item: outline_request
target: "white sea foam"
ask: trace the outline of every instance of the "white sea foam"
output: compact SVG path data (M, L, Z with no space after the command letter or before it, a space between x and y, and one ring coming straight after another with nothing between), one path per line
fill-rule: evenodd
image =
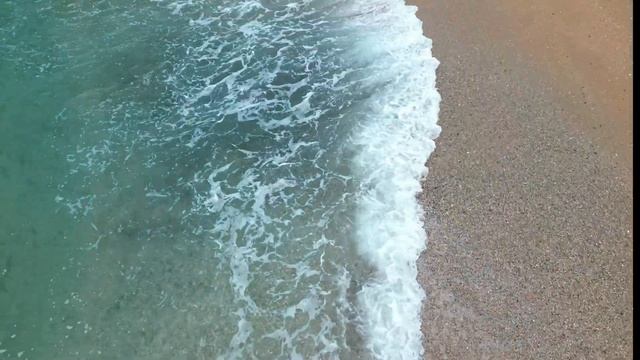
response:
M436 61L430 54L431 41L424 37L413 7L407 7L402 0L300 0L295 7L286 0L160 0L147 12L157 17L141 17L161 30L174 25L173 38L154 53L157 66L138 64L142 80L92 100L86 107L86 96L72 103L83 118L104 120L87 122L77 151L70 151L69 162L78 174L70 178L68 190L80 186L91 198L61 192L57 200L75 216L83 215L98 225L90 228L92 252L98 249L94 234L99 231L100 251L116 254L87 275L85 297L102 294L91 306L104 309L118 302L113 316L96 318L88 307L84 316L97 329L92 342L114 344L109 351L138 350L138 358L185 357L187 353L201 358L344 358L417 359L422 352L419 315L423 292L416 280L416 259L426 243L417 198L425 162L441 129L436 125L440 97L435 88ZM135 253L135 266L122 270L127 288L136 290L124 300L117 299L118 286L105 296L103 286L111 264L131 252ZM153 342L141 336L125 336L123 330L142 326L153 332ZM147 95L148 88L165 90Z
M376 18L376 28L368 27L370 33L362 42L358 51L366 56L379 57L380 74L391 83L369 100L368 118L355 136L359 149L355 162L362 180L357 223L357 241L361 252L377 270L376 280L365 285L358 295L359 303L363 310L363 330L367 335L369 349L380 359L417 359L423 352L420 325L420 312L424 293L417 281L416 260L426 244L426 236L423 228L422 209L416 198L421 189L420 181L427 172L425 162L435 146L433 140L441 133L437 122L440 98L435 85L437 61L431 54L431 40L423 36L421 23L414 15L416 8L406 6L400 1L379 1L367 4L367 14Z

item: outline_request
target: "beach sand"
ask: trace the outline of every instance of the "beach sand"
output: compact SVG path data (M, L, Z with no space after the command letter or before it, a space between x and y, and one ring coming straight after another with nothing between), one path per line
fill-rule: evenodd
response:
M419 261L419 280L428 294L423 310L426 359L489 359L632 358L632 159L631 1L602 1L446 0L411 0L419 7L418 16L423 20L425 34L434 40L433 54L440 62L437 84L442 97L440 123L443 129L436 150L427 163L429 170L422 195L428 239L427 249Z

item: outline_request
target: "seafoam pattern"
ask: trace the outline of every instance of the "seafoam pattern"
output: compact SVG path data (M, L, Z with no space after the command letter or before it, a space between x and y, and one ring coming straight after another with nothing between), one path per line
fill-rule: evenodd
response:
M415 198L426 170L424 164L441 129L436 124L440 98L435 87L436 60L430 55L431 41L424 37L414 9L397 0L361 1L188 1L130 2L113 11L80 4L69 6L76 14L67 25L78 31L95 18L108 29L138 30L149 48L95 49L98 56L125 53L124 82L89 89L70 100L59 120L79 124L80 134L68 156L71 171L56 200L86 225L86 251L102 251L100 261L77 261L72 265L82 270L86 286L78 290L76 315L91 329L82 337L86 350L62 338L58 344L60 354L126 356L133 347L139 358L197 355L209 358L353 358L416 359L422 352L419 312L424 294L416 280L416 259L425 246L420 207ZM68 40L60 45L90 66L85 54L87 45ZM130 329L146 328L144 337L126 336ZM126 36L105 32L104 43ZM95 309L113 309L106 318ZM153 55L139 58L134 51L145 51ZM111 264L122 264L115 272Z
M427 172L425 162L435 147L434 140L441 132L437 123L440 98L435 84L438 61L431 55L431 40L423 36L421 23L415 16L416 7L405 6L402 2L382 1L369 3L366 8L369 14L374 14L376 27L368 26L368 34L360 44L362 53L379 59L378 73L387 78L387 85L367 102L370 109L368 119L353 141L360 147L354 162L361 181L358 205L356 238L361 252L377 269L377 277L365 285L359 294L359 305L364 311L363 330L367 335L368 347L377 359L418 359L423 353L420 326L420 311L425 292L417 282L416 260L426 244L422 215L423 211L415 196L422 190L420 182Z

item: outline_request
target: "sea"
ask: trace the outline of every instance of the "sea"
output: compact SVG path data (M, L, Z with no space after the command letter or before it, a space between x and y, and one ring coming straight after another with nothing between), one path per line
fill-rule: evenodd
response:
M419 359L423 353L420 312L425 292L418 283L416 262L427 241L418 196L427 170L425 163L441 130L437 123L440 98L435 85L437 64L414 8L399 0L1 0L0 5L0 359Z

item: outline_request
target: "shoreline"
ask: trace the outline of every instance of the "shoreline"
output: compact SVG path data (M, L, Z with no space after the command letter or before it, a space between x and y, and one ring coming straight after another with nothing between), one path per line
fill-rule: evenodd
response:
M428 163L429 173L424 182L421 198L424 207L428 244L418 263L418 279L428 294L422 312L425 358L630 358L632 353L632 256L633 242L632 213L631 115L630 40L630 3L608 4L605 11L599 1L587 5L573 1L560 4L546 0L529 6L525 1L490 0L478 7L459 0L437 3L425 0L409 0L409 5L417 5L425 35L434 41L433 55L440 61L436 83L442 98L439 123L443 129ZM592 19L589 26L577 25L580 19ZM602 84L602 75L612 79Z

